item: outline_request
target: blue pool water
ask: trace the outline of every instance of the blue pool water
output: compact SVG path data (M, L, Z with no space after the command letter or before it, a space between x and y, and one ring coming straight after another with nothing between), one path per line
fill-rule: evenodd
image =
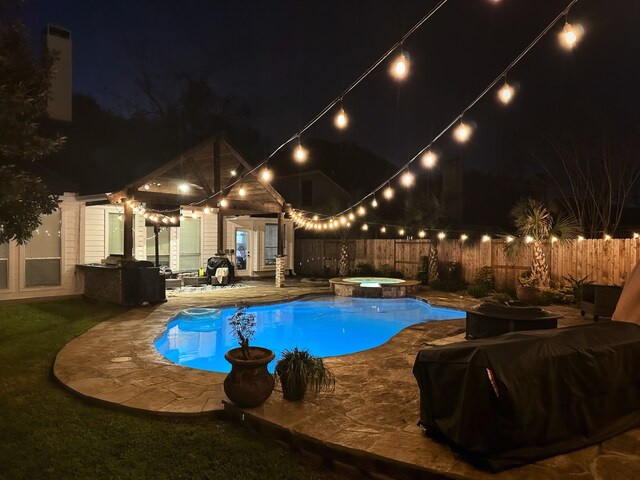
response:
M310 298L278 304L250 307L247 311L256 315L256 333L252 345L265 347L274 351L277 359L283 349L308 349L312 354L322 357L341 355L368 349L381 345L407 326L426 321L464 318L465 314L459 311L433 307L426 302L410 298L386 299L376 299L341 297ZM218 309L188 309L173 317L163 335L155 341L155 347L164 357L175 363L194 368L212 371L230 372L230 364L223 358L227 350L238 346L235 339L229 332L227 320L234 312L235 308ZM269 368L273 371L275 360Z

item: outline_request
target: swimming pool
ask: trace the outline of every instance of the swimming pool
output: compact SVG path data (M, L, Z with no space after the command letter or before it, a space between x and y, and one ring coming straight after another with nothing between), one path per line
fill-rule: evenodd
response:
M407 326L426 321L464 318L464 312L434 307L423 301L410 298L376 299L329 296L309 298L283 303L250 307L247 312L256 314L256 335L251 345L266 347L274 351L277 359L283 349L309 349L312 354L322 357L342 355L372 348L381 345ZM232 366L224 359L225 352L237 346L235 339L229 332L226 319L235 312L235 308L220 309L189 309L179 313L168 323L166 331L154 343L157 350L170 361L189 367L211 371L228 372Z

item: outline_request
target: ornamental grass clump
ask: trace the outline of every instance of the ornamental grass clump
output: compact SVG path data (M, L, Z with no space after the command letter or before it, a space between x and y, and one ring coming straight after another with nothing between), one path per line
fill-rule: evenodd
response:
M302 400L307 390L311 390L316 395L322 391L333 392L335 388L335 379L334 375L328 366L324 364L322 358L311 355L308 350L299 350L297 347L292 350L284 350L276 365L275 370L281 384L283 391L283 397L288 400Z

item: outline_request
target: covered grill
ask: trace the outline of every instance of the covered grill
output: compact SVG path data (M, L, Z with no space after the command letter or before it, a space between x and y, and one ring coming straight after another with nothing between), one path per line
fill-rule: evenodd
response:
M213 256L208 259L207 264L206 272L207 280L207 284L212 284L212 278L216 277L218 268L226 268L228 273L227 280L219 283L229 283L234 277L234 269L233 265L229 259L225 256Z

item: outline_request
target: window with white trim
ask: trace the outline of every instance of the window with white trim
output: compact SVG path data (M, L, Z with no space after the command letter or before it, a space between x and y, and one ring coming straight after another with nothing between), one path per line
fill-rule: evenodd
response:
M275 265L275 261L277 254L277 238L278 224L265 224L264 259L264 265L270 266L271 265ZM286 255L286 235L284 233L287 229L283 229L283 242L284 247L283 254Z
M201 263L201 247L200 224L200 218L184 218L180 223L179 269L182 271L187 270L199 270Z
M120 255L124 255L124 224L123 215L116 213L108 213L108 250L107 254L110 255L115 254Z
M25 246L25 287L61 285L61 215L59 210L49 215L42 216L42 224L34 231L31 239Z
M169 228L160 226L158 234L159 259L160 265L169 267L170 263L170 243ZM150 226L146 226L146 247L147 261L155 262L155 240L154 227Z

